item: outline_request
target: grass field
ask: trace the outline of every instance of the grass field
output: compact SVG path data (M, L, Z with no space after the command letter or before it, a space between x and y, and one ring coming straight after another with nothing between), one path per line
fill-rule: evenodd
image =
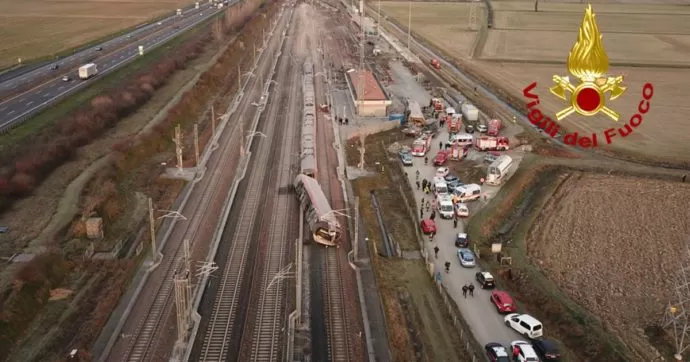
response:
M618 137L607 149L656 161L690 163L690 144L686 137L690 128L685 116L688 110L685 99L690 92L687 69L670 66L690 67L690 7L677 5L628 4L593 4L611 63L609 74L624 75L628 93L607 105L621 113L621 119L616 123L603 116L585 118L574 114L561 122L566 129L584 134L598 133L601 140L605 129L623 127L635 112L641 99L642 86L648 81L655 87L651 110L644 118L644 122L627 138ZM467 60L476 33L445 25L453 18L457 24L467 24L467 4L430 3L414 4L424 10L413 10L412 30L435 46L462 62L476 74L522 99L522 90L532 82L538 82L537 92L541 99L540 109L550 115L566 107L564 102L549 93L553 75L568 75L565 64L570 49L577 38L577 31L584 12L584 5L577 3L540 3L538 14L534 12L534 1L492 1L495 14L495 26L488 34L486 43L478 59ZM407 24L407 3L382 3L382 11L402 24Z
M103 1L99 0L73 1L28 0L21 1L13 0L0 0L0 68L16 64L19 57L25 62L37 58L54 55L61 52L104 37L123 29L129 28L153 18L172 12L177 8L194 2L189 0L147 1L133 1L119 0Z

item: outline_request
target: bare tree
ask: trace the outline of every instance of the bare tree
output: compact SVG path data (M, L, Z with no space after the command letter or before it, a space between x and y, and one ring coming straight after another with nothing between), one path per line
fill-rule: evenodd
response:
M359 149L360 155L360 161L358 165L359 169L362 170L364 169L365 161L365 154L366 150L365 145L367 134L364 130L361 130L358 136L359 137L360 145L358 149Z
M534 9L535 12L538 12L538 8L539 0L535 0ZM581 1L582 3L582 0Z

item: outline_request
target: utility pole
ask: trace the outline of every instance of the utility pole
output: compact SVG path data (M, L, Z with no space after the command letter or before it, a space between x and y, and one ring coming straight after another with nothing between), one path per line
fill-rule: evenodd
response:
M360 114L363 106L363 103L366 98L365 94L366 90L365 82L366 82L364 63L364 39L365 35L364 14L363 16L364 8L364 1L360 0L359 6L360 14L360 54L359 77L359 84L358 95L359 101L357 113Z
M212 137L215 137L215 131L216 127L215 125L216 121L214 107L215 106L211 105L211 119L212 133Z
M177 166L179 172L182 173L183 171L183 150L182 137L181 126L178 124L175 129L175 135L173 139L173 143L174 142L176 146Z
M189 240L184 238L183 245L183 259L180 266L182 270L177 270L174 277L174 284L177 318L178 343L181 344L186 340L187 332L189 328L191 293L191 285L190 280L191 272L189 246Z
M155 225L155 218L152 199L153 198L149 197L148 198L149 220L151 244L152 256L153 262L155 263L157 256L156 240Z
M408 1L408 7L409 5L408 14L408 25L407 44L407 48L409 52L410 47L411 29L412 9L412 2L410 1Z
M198 168L199 164L200 157L199 144L198 123L194 123L194 137L195 157L195 164Z

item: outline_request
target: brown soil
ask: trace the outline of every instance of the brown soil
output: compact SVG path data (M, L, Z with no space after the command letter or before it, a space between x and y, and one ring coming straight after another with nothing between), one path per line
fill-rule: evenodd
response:
M667 303L673 298L673 283L684 253L685 235L690 234L690 212L687 207L687 201L690 197L690 184L668 181L575 172L563 174L557 190L542 209L527 236L526 243L528 255L541 270L575 301L603 321L606 328L612 330L638 353L638 357L649 361L657 356L644 334L644 329L659 324Z
M379 257L373 250L381 250L380 234L374 210L370 200L370 190L376 190L377 198L381 204L384 220L394 240L400 243L403 250L418 250L415 229L416 222L408 212L401 196L400 183L394 180L402 177L402 173L396 163L397 159L391 156L381 144L388 145L403 138L398 129L367 137L366 163L372 165L376 162L386 165L384 174L379 173L375 176L362 178L353 181L353 190L360 199L360 214L365 223L367 236L371 242L372 260L385 310L389 341L395 361L457 361L458 357L466 354L457 331L450 321L450 317L438 291L429 275L422 260L410 260ZM347 147L346 156L350 166L356 166L360 154L354 147Z

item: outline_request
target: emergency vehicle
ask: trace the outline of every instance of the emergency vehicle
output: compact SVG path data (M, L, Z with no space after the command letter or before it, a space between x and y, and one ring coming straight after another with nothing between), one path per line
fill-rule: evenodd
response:
M411 148L411 155L418 157L424 157L428 152L430 148L431 137L425 135L425 136L419 138L414 141Z
M459 114L455 114L453 115L447 116L446 121L448 129L448 132L451 134L459 133L461 131L462 125L462 116Z
M478 200L481 196L481 187L476 184L469 184L457 187L453 192L453 201L456 203L463 203L469 201L473 201Z
M439 150L441 151L438 151L434 158L433 162L434 166L441 166L445 164L449 157L449 152L444 150Z
M454 206L452 200L450 196L446 194L439 194L437 197L437 208L441 218L448 219L452 219L455 215L454 210Z
M508 137L499 137L483 136L475 138L475 148L480 151L504 151L509 149L509 141Z
M502 127L502 124L500 120L496 119L493 119L488 121L488 126L487 135L492 136L498 136L499 133Z
M443 111L443 110L445 106L443 99L437 98L432 98L431 100L431 104L434 110L434 111L438 112Z
M461 160L468 155L469 151L469 147L463 146L457 143L453 143L451 146L449 154L449 158L454 161Z
M434 191L435 195L447 195L449 191L448 188L446 181L442 178L438 177L434 179Z

